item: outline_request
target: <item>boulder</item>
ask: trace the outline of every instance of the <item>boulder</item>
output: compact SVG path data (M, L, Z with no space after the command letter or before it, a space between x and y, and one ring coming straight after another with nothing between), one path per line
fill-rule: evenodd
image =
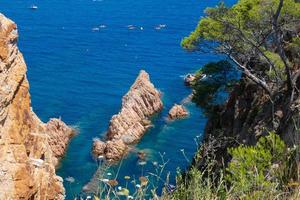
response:
M179 105L175 104L171 109L168 114L168 118L171 120L180 119L185 117L188 116L189 113L188 112L184 106L183 105Z
M196 79L195 75L191 74L187 74L184 79L184 82L186 86L191 86L195 80Z
M93 155L95 155L97 157L101 155L104 155L106 146L106 143L98 139L95 139L93 145Z
M125 155L127 153L128 147L123 141L124 140L119 139L117 140L112 140L107 142L106 144L105 153L105 157L108 162L115 162L121 160Z

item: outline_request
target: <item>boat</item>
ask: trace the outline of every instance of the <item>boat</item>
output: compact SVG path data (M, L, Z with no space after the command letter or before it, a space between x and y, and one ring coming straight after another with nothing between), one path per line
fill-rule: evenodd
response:
M32 5L31 4L30 9L35 10L39 9L38 8L38 6L34 5Z

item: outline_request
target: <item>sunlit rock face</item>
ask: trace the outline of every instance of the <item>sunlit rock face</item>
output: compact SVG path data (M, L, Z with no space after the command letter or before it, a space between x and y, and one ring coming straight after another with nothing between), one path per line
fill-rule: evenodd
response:
M18 36L17 25L0 13L0 199L64 199L64 189L62 183L62 178L55 175L55 166L65 150L68 142L74 131L59 119L52 119L46 125L35 115L31 108L29 89L29 84L26 75L27 68L22 55L17 46Z
M168 119L170 120L174 120L183 118L187 117L189 113L188 112L186 108L182 105L179 105L175 104L170 110L168 114Z
M161 100L161 94L154 86L150 81L149 74L142 70L126 95L122 98L122 106L120 112L112 117L108 130L107 135L107 140L106 144L100 143L99 141L95 141L94 150L99 148L99 152L94 151L94 155L98 156L100 155L104 155L108 161L116 161L122 158L126 153L128 149L128 145L133 144L139 141L143 136L147 129L152 126L150 119L152 115L158 112L163 108L163 104Z

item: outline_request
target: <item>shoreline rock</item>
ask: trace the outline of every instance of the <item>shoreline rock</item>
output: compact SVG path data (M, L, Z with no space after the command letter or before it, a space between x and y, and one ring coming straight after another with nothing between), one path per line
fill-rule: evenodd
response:
M184 78L184 84L187 86L191 86L196 79L195 75L191 74L187 74Z
M67 146L67 144L74 131L65 124L60 119L52 119L46 124L39 119L32 110L29 89L29 84L26 75L27 68L22 55L17 46L18 36L17 25L0 13L0 199L64 199L65 192L61 178L56 175L55 170L58 160L63 154Z
M186 108L182 105L179 105L175 104L170 110L168 114L168 119L171 120L181 119L186 117L190 114L189 113Z
M151 116L158 112L163 108L163 104L161 100L161 94L154 86L150 81L149 74L143 70L141 70L137 78L126 95L122 98L122 106L120 112L112 117L110 123L107 133L106 145L103 151L102 149L105 145L96 140L94 143L93 154L97 157L102 154L110 162L114 162L120 160L126 153L128 149L128 145L136 143L142 138L144 134L152 125L150 119Z

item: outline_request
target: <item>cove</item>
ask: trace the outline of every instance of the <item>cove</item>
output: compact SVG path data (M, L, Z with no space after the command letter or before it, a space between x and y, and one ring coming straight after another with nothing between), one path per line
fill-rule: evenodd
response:
M155 127L149 131L135 148L147 151L149 162L159 161L159 152L164 154L165 159L169 160L165 172L171 171L171 178L173 182L177 167L184 169L188 166L197 147L194 140L197 136L201 137L206 121L200 109L190 102L187 106L190 113L190 118L170 123L164 121L168 111L174 103L180 103L191 91L183 85L182 75L198 70L205 63L218 60L218 55L203 55L185 52L180 46L181 39L194 29L199 19L199 13L203 12L206 7L216 5L219 0L187 1L155 0L151 1L143 0L139 1L127 0L122 1L112 0L94 1L90 0L64 1L53 0L49 1L37 0L33 2L40 8L34 11L27 8L32 4L18 0L0 0L0 11L12 19L18 24L20 33L20 48L24 55L28 68L28 78L31 85L32 103L36 113L45 121L52 117L61 117L67 123L79 128L79 133L71 142L67 151L58 169L58 174L64 178L69 176L74 177L75 181L71 186L65 181L67 199L73 199L73 194L79 193L84 185L90 180L97 168L97 164L92 158L90 153L93 138L104 135L111 117L119 111L121 104L121 99L135 79L140 69L144 69L148 72L153 83L163 93L164 111L153 118ZM141 167L137 165L136 155L131 154L123 161L120 173L120 178L126 175L138 177L141 173ZM226 0L227 5L235 4L235 0ZM161 30L154 29L160 24L166 24ZM134 25L136 29L129 30L128 25ZM182 155L183 148L187 158Z

